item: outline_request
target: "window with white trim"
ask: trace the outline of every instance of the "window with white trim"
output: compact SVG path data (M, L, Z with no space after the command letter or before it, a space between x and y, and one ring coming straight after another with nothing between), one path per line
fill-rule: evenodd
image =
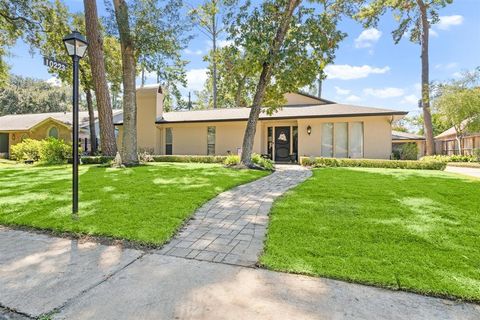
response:
M207 155L215 155L215 149L216 131L216 127L212 126L209 126L207 129Z
M172 155L173 153L173 132L172 128L166 128L165 131L165 154L168 155Z
M323 123L321 131L321 156L324 157L349 158L363 158L363 152L364 143L363 138L363 122L338 122L336 123Z

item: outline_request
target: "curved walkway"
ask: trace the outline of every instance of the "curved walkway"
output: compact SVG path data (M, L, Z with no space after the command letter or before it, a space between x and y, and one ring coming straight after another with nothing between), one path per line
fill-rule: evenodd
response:
M268 215L274 199L305 180L312 175L310 170L304 167L296 165L277 165L275 172L268 176L250 183L232 189L222 193L198 209L193 217L174 239L164 246L158 253L172 256L246 266L251 266L255 265L262 250L268 221Z

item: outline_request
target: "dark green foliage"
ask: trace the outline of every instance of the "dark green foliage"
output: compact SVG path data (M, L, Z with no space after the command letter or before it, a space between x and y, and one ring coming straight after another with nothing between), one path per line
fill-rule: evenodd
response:
M358 167L381 168L413 169L434 170L444 170L446 166L446 162L432 160L432 161L401 160L392 160L370 159L348 159L326 158L318 158L300 157L300 163L305 166L318 167Z
M480 180L443 172L432 171L358 168L324 168L314 170L313 177L288 193L275 203L271 212L265 251L260 261L266 267L277 270L327 277L397 289L470 300L480 301L480 252L478 245L480 234L480 199Z
M81 158L81 163L84 164L108 164L112 161L113 161L115 157L109 156L84 156L82 157Z
M415 143L405 143L404 145L403 143L400 153L400 159L403 160L417 160L418 152L417 144Z
M154 155L153 158L155 162L172 162L195 163L222 163L226 160L226 156L201 156L179 155Z
M56 112L67 111L71 106L71 90L67 87L61 87L53 86L44 81L30 78L26 78L19 76L11 75L8 83L4 88L0 88L0 116L11 114L20 114L35 113Z

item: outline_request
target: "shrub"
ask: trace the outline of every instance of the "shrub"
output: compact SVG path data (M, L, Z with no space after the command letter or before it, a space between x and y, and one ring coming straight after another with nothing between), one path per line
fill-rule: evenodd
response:
M40 148L40 161L47 164L56 164L65 163L71 156L72 149L71 145L61 140L51 137L41 141Z
M237 155L231 155L227 156L224 162L225 165L228 166L234 166L239 164L240 162L240 157Z
M431 156L425 156L420 159L422 161L432 161L451 162L477 162L478 160L477 156L473 155L435 155Z
M85 157L81 157L81 160L82 164L109 164L115 158L112 156L83 156Z
M268 159L265 158L258 154L253 153L251 158L253 163L267 170L274 170L274 164L272 160Z
M458 167L475 168L480 168L480 163L476 162L452 162L448 164L448 166L453 167Z
M360 167L383 168L413 169L436 170L444 170L446 166L446 162L438 161L429 161L407 160L391 160L369 159L347 159L325 158L301 157L300 160L301 164L305 166L318 167Z
M184 162L189 163L191 162L196 163L194 162L201 163L222 163L226 160L226 156L202 156L180 155L155 155L153 156L152 156L155 162Z
M476 161L480 162L480 148L475 149L473 151L474 157L476 157Z
M40 150L42 141L31 139L26 139L22 142L11 146L11 150L10 157L12 160L21 161L29 160L32 161L38 161L40 157Z
M140 150L140 152L138 154L139 161L143 163L149 162L153 162L155 161L153 156L152 156L150 151L146 149L142 150Z
M264 169L269 170L274 170L274 164L272 160L264 158L261 155L253 153L251 158L253 163L258 166ZM240 162L240 157L237 155L229 155L231 156L227 156L224 162L225 166L234 166L239 164Z
M417 144L415 143L404 143L401 149L400 156L401 161L402 160L417 160L418 152Z

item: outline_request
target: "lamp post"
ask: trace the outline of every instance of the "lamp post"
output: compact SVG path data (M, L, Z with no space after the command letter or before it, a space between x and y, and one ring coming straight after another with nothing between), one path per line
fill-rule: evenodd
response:
M79 60L84 57L87 49L88 43L84 37L77 31L73 31L72 33L64 37L63 41L68 54L72 58L73 64L73 135L72 139L73 145L72 149L73 155L72 164L73 162L72 187L72 212L73 218L77 218L78 206L78 166L79 162L78 149L79 126L78 119L78 114L79 110L78 103L79 79Z

